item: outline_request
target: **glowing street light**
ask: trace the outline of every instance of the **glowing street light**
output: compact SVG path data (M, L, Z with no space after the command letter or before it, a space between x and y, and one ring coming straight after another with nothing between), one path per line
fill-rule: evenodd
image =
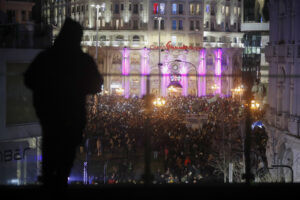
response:
M241 96L244 90L244 89L243 85L239 86L236 88L230 90L234 93L232 94L238 94L240 97L240 102L241 100Z
M118 88L117 87L116 92L118 95L123 95L124 91L124 89L122 88Z
M214 86L213 84L211 88L214 92L214 93L221 88L217 85L215 83Z
M177 92L177 89L175 87L171 86L168 88L169 92Z
M160 97L156 98L153 102L154 106L160 107L165 105L166 101L162 98L158 98Z
M260 104L254 100L251 101L251 106L249 107L253 110L256 110L260 108Z

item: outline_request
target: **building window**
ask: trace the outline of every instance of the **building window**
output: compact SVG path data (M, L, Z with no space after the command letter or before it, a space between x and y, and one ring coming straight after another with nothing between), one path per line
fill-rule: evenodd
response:
M177 27L176 22L177 24L176 20L172 20L172 30L176 30L177 29L176 25Z
M210 5L208 3L206 6L206 13L209 13L210 11Z
M190 21L190 30L193 31L194 29L194 21Z
M138 4L134 4L133 7L133 14L138 14Z
M178 12L179 14L183 14L184 13L183 8L183 4L179 4Z
M208 28L209 28L209 22L207 20L206 23L205 27Z
M195 13L195 6L192 2L190 5L190 15L194 15Z
M177 21L179 22L178 30L179 28L179 30L183 30L183 24L182 20Z
M156 18L154 21L154 25L153 29L156 30L158 29L158 20Z
M33 17L32 15L32 11L29 11L28 17L29 15L29 21L32 21Z
M115 4L114 14L115 12L115 14L119 14L119 4Z
M125 10L124 9L124 4L121 4L121 11Z
M229 6L226 6L226 16L230 15L229 14Z
M120 35L119 35L117 36L116 37L116 41L123 41L124 40L124 36Z
M7 15L8 23L14 23L16 20L16 11L14 10L7 10Z
M100 36L100 41L106 41L106 37L107 36L104 35Z
M165 14L165 3L160 3L160 14Z
M116 19L115 24L117 30L119 27L119 19Z
M140 4L140 11L143 11L143 4Z
M173 3L172 6L172 14L177 14L177 4Z
M226 13L225 12L225 6L222 6L221 11L222 14Z
M154 29L157 30L159 25L159 20L154 20ZM163 30L164 30L164 20L161 20L160 25L160 29Z
M214 6L211 6L211 15L214 16L215 14L215 10Z
M138 29L138 20L133 20L133 29Z
M158 6L159 4L158 3L154 3L153 6L153 14L158 14Z
M26 21L26 11L24 10L23 9L21 13L22 17L22 21Z
M200 29L200 21L197 20L196 23L196 31L199 31Z
M196 7L196 14L199 15L200 15L200 4L197 4Z
M164 20L161 20L161 24L159 25L161 25L160 29L163 30L164 30Z
M133 41L140 41L140 37L136 35L133 36Z

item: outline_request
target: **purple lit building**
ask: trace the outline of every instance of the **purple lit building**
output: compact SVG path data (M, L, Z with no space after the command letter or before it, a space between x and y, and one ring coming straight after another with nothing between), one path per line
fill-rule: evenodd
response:
M243 35L240 30L242 11L242 4L240 0L201 0L197 1L187 0L176 2L169 0L156 1L150 0L130 0L72 1L57 1L53 3L47 0L42 0L42 17L46 23L54 25L53 36L57 35L66 17L70 17L81 23L84 28L84 34L82 44L84 50L92 55L98 52L97 61L99 69L103 74L113 74L117 76L105 76L104 87L105 92L109 94L118 93L123 95L127 98L131 96L143 96L146 91L146 75L150 75L150 92L156 95L168 96L173 91L178 95L189 96L187 95L202 96L214 94L231 95L231 89L241 84L238 76L230 77L225 75L239 75L242 67ZM169 90L172 85L176 90Z

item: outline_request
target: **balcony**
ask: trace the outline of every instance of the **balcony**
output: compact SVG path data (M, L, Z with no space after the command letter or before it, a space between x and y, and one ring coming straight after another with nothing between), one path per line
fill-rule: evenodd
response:
M245 32L250 31L269 31L270 28L269 23L242 23L241 26L241 31Z

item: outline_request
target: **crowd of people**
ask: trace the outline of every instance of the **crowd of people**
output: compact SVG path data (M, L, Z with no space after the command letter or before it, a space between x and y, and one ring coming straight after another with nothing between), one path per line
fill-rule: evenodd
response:
M122 163L118 166L114 166L115 170L107 175L107 183L116 183L121 182L134 183L138 183L142 181L142 176L133 175L137 164L137 157L144 154L145 136L145 130L150 131L151 135L151 160L155 163L159 163L153 173L153 183L163 184L164 183L196 183L209 177L220 178L225 169L221 163L224 157L226 158L237 159L239 163L242 159L243 145L243 136L240 124L244 117L244 110L241 102L229 97L225 98L215 97L167 97L165 106L158 107L153 106L151 114L145 112L145 101L140 98L125 98L121 96L105 95L96 95L88 99L88 122L84 134L85 139L82 145L86 147L87 141L89 141L88 153L95 155L101 159L103 156L108 154L112 157L122 157ZM188 115L201 116L206 116L198 122L199 128L192 127L187 117Z

